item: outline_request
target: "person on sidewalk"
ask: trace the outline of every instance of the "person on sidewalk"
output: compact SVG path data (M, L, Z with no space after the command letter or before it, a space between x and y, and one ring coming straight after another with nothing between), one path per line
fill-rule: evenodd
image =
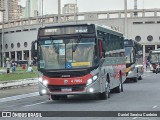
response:
M12 64L12 72L16 72L16 63L14 61Z
M32 66L30 64L27 71L28 72L33 72Z
M10 73L10 69L11 65L8 59L6 62L7 74L9 74Z

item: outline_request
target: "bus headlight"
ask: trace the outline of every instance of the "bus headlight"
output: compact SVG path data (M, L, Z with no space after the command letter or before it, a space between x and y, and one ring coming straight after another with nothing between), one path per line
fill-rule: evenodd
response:
M49 85L48 84L48 81L47 80L43 80L43 78L41 77L38 79L40 83L41 83L45 86Z
M87 86L91 84L97 80L98 79L98 75L94 75L92 78L88 79L86 84Z
M43 82L42 82L44 86L47 86L48 85L48 81L47 80L43 80Z
M87 84L85 85L90 85L93 81L91 78L87 80Z
M42 77L38 78L39 83L40 82L44 81L43 80Z

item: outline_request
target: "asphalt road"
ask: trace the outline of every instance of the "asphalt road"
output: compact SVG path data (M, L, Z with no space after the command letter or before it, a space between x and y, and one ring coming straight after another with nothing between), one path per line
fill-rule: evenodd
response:
M160 111L160 74L156 74L151 72L145 72L144 77L143 75L143 80L141 80L136 83L132 82L126 83L124 85L124 92L120 93L111 93L111 97L109 99L105 100L99 100L97 97L93 96L71 96L70 95L68 99L62 99L58 101L56 101L48 100L48 96L39 96L37 92L37 86L33 86L20 88L15 89L15 88L7 90L0 90L0 111L131 111L129 112L136 111ZM160 118L154 117L105 117L90 117L84 118L83 116L81 117L65 117L61 118L59 117L49 118L45 118L47 120L54 119L58 120L65 119L72 120L78 119L82 119L89 120L87 119L98 120L107 120L159 120ZM19 94L19 96L15 96L16 94L15 93ZM5 119L10 119L12 118L2 118ZM9 97L7 99L3 98L5 97ZM18 118L13 118L11 119L13 120ZM37 118L31 118L33 119L31 120L37 119ZM88 112L88 114L93 114L89 112ZM45 119L43 118L38 118L38 119ZM29 94L27 94L31 92L33 93ZM71 114L75 114L73 113L71 112ZM13 98L12 95L14 95L14 96Z

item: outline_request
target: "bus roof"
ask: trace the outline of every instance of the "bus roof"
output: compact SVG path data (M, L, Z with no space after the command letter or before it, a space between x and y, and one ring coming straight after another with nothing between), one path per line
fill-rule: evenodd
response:
M103 25L96 24L90 23L75 23L69 24L71 23L65 23L67 24L63 24L51 26L40 27L39 30L42 29L46 29L60 27L76 26L83 26L87 25L85 26L90 25L96 26L94 27L98 29L96 30L104 31L111 34L116 35L123 37L123 34L121 32L117 31L114 30L107 26Z

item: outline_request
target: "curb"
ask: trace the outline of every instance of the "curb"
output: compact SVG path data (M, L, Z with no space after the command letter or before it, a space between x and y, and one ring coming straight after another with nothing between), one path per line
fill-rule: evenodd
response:
M38 83L38 78L30 78L30 79L16 80L15 80L8 82L4 81L1 83L0 84L0 89L12 87L17 86L23 86L27 85L36 84Z

